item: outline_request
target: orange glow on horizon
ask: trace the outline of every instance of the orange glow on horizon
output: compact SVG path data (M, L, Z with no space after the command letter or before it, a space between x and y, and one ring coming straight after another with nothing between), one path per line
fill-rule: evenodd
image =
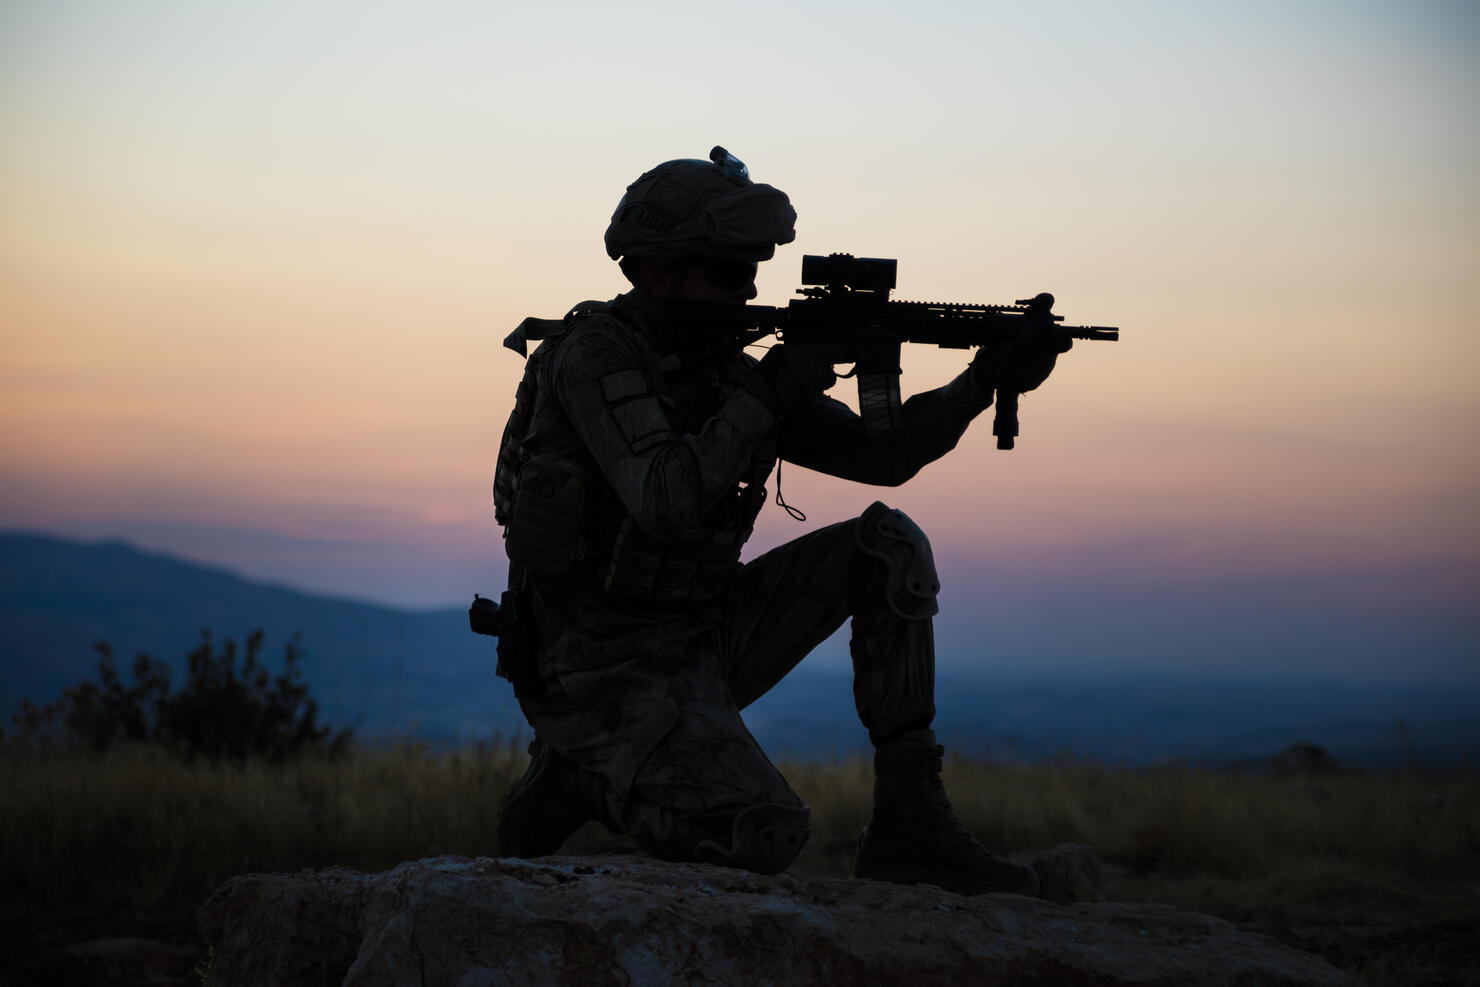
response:
M862 8L847 26L856 45L816 51L820 13L788 10L785 38L751 23L664 68L623 65L623 85L612 85L611 45L632 27L618 11L587 11L611 35L569 38L557 11L449 12L441 19L388 4L347 27L324 12L273 2L252 18L207 8L127 14L93 1L62 15L38 0L23 0L0 15L0 116L12 151L0 161L0 526L61 528L119 520L192 520L291 533L488 549L488 478L521 363L500 341L526 315L554 317L582 298L613 296L625 284L601 248L601 230L621 188L663 155L701 154L721 139L763 180L788 190L799 210L799 239L761 269L761 303L785 304L805 252L898 257L901 299L999 302L1050 289L1068 322L1121 325L1121 343L1079 343L1044 389L1024 398L1019 449L996 453L987 416L952 455L900 490L871 490L786 467L784 490L819 523L855 514L876 497L905 508L955 557L1064 553L1121 544L1125 563L1189 574L1480 556L1480 392L1476 388L1480 185L1480 89L1471 12L1319 9L1114 15L1088 4L1069 30L1045 12L959 9L950 30L893 8ZM633 92L671 90L673 78L713 78L713 65L748 66L749 85L683 87L659 120L634 111ZM948 381L969 356L917 348L905 354L906 392ZM982 58L971 33L1058 39L1052 74L1021 50ZM757 531L757 549L805 530L769 506ZM890 77L855 88L864 52L889 53ZM513 99L536 76L549 88ZM689 11L671 29L708 23Z

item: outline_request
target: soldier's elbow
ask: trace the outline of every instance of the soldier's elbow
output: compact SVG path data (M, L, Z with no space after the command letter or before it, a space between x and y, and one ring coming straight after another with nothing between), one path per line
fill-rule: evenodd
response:
M874 481L876 485L888 487L900 487L915 477L921 469L923 464L900 452L885 458L884 462L880 463L877 471L879 478Z

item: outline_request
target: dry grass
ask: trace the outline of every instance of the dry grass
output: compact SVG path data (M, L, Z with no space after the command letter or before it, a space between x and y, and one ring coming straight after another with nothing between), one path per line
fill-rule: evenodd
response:
M1019 852L1071 841L1089 844L1109 863L1111 895L1120 899L1161 901L1216 914L1318 952L1375 982L1410 982L1415 969L1430 971L1418 980L1445 983L1457 963L1478 961L1470 932L1480 920L1480 776L1400 773L1301 776L1207 771L1181 765L1130 771L1083 763L1014 765L948 760L945 781L964 823L989 846ZM383 750L359 750L336 762L308 758L282 765L215 766L185 763L147 748L97 755L0 756L0 888L6 899L38 911L161 917L184 925L210 890L233 874L343 865L371 871L432 854L493 855L499 798L524 769L526 755L506 743L438 753L414 744ZM781 769L814 808L814 834L796 869L814 874L847 875L854 843L870 812L871 770L866 760L783 764Z
M1238 880L1291 871L1314 860L1332 860L1428 879L1441 879L1463 870L1480 877L1480 778L1472 774L1440 776L1401 773L1283 776L1270 773L1214 771L1179 764L1140 770L1108 768L1085 762L1009 765L953 759L947 762L944 779L961 819L986 845L1005 850L1035 849L1065 842L1089 843L1104 858L1131 872L1179 879L1197 876ZM850 848L868 815L869 774L865 763L783 765L784 773L812 804L821 844L801 862L818 873L841 873L846 866L843 851Z
M310 756L280 766L261 762L225 766L186 762L147 747L98 756L60 753L0 760L0 878L10 897L50 908L79 906L136 913L191 912L215 886L234 874L343 865L369 870L385 868L408 859L444 853L494 854L498 799L523 770L524 754L500 744L437 754L414 744L387 750L360 750L333 762Z

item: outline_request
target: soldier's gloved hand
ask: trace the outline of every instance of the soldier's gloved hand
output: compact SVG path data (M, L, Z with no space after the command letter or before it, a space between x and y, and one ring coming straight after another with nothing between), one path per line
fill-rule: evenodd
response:
M1057 355L1071 349L1072 339L1063 328L1055 324L1029 324L1024 326L1018 337L990 346L981 347L969 366L974 381L983 389L1028 392L1040 386L1055 368Z
M783 418L809 407L837 380L832 365L824 355L807 347L788 348L783 344L772 345L757 366L757 373L773 393L772 412Z

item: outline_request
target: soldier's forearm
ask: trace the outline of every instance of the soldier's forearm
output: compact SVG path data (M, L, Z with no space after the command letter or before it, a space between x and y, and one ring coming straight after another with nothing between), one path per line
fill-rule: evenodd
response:
M671 538L696 530L714 505L752 471L757 447L768 438L776 421L759 401L745 392L736 392L696 434L674 435L666 445L651 449L642 459L642 468L633 481L617 488L630 514L647 533L659 538Z
M826 397L782 434L781 457L802 466L842 478L873 485L896 486L908 481L924 466L953 450L973 419L991 406L992 394L978 387L968 373L962 373L944 386L912 396L902 404L903 426L890 443L870 443L861 418L840 402Z
M665 540L695 529L715 503L752 470L757 447L768 438L775 426L775 418L756 398L738 388L697 433L682 434L672 426L651 394L641 394L613 407L608 395L612 388L587 387L577 382L564 387L562 398L573 426L602 474L639 526L651 536Z

